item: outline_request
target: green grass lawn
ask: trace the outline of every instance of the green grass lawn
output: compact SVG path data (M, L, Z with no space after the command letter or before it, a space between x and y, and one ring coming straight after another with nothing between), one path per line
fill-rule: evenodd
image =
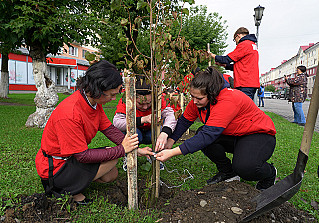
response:
M33 99L36 94L9 94L10 99L0 99L0 101L5 102L18 103L31 106L16 106L0 105L0 216L4 214L4 209L10 205L7 201L6 203L1 202L10 198L14 202L17 196L22 194L26 195L30 195L34 193L42 193L43 189L39 178L37 174L34 161L36 153L40 147L41 136L43 130L35 128L26 128L25 123L29 115L35 111ZM277 131L277 142L276 149L270 161L273 162L278 170L278 177L282 179L292 173L295 166L303 132L303 128L297 125L292 124L278 115L271 113L266 113L271 117L275 124ZM137 211L130 211L124 208L109 203L98 196L98 191L103 187L95 186L89 188L86 192L90 197L96 198L90 208L84 207L77 210L72 213L77 222L105 222L106 217L112 222L153 222L157 220L158 214L156 211L146 217ZM305 210L312 214L319 220L319 213L313 209L309 202L314 200L318 201L319 195L319 184L317 176L317 169L319 162L318 150L319 142L319 134L315 132L313 139L305 174L302 183L301 190L290 200L297 208ZM192 155L174 157L165 163L168 169L177 169L181 173L185 168L194 176L194 180L189 180L179 188L182 190L200 188L204 186L207 179L217 172L216 168L200 151ZM88 148L93 148L113 144L103 136L103 134L98 133ZM108 117L112 121L120 95L119 95L116 101L111 102L103 106ZM172 185L182 183L171 181L172 176L164 170L161 176L162 181L166 182ZM119 162L119 177L126 181L126 174L121 167L121 162ZM69 95L59 94L60 102ZM196 122L191 129L197 129L200 124ZM253 185L256 182L246 182Z

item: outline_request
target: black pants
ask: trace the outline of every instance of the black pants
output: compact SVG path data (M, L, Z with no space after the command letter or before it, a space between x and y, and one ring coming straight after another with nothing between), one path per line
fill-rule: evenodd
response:
M53 176L54 182L53 186L52 191L49 191L50 187L48 179L41 179L43 186L45 190L46 194L50 195L52 194L57 197L61 194L70 193L68 194L74 195L80 193L90 185L96 175L98 170L100 166L100 163L80 163L73 156L67 160L58 172ZM104 146L100 148L105 148Z
M257 90L257 88L247 87L237 87L236 89L241 91L251 98L253 100L254 100L254 96Z
M253 135L239 136L230 136L222 135L213 143L209 146L201 150L211 161L215 163L219 172L225 172L225 173L234 171L236 173L245 180L252 181L257 181L273 176L273 169L270 164L266 162L272 155L274 151L276 142L276 137L271 135L265 134L251 134ZM232 153L233 157L232 161L226 156L226 152L228 153Z

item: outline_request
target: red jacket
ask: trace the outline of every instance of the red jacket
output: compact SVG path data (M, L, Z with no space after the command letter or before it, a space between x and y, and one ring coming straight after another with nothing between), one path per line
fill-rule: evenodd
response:
M250 35L247 35L242 38L239 43L236 47L234 51L228 54L229 58L234 62L233 70L234 78L234 88L243 87L249 87L258 88L260 87L259 78L259 67L258 63L259 59L259 56L256 43L254 42Z

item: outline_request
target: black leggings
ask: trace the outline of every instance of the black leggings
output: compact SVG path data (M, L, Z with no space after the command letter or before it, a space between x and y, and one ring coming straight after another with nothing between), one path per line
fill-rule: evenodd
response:
M266 162L272 155L275 148L276 140L275 136L270 135L266 134L251 134L253 135L239 136L232 136L222 135L209 146L201 150L211 161L215 163L219 172L225 172L225 173L234 171L236 173L245 180L252 181L257 181L273 176L274 171L270 164ZM234 154L233 155L232 163L229 158L226 157L226 152Z

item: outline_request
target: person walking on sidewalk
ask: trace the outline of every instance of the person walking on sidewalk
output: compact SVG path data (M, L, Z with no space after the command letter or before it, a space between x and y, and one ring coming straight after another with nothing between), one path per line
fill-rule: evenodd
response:
M213 184L223 181L231 181L239 177L249 181L258 181L256 188L260 190L266 189L274 184L277 171L275 167L267 162L274 152L276 141L275 135L276 131L274 124L270 117L260 110L250 98L242 92L238 90L225 87L225 82L218 70L210 66L206 71L199 72L190 83L190 92L192 99L187 106L184 113L178 120L175 130L168 140L164 150L158 152L155 156L157 160L165 161L176 155L184 155L201 150L216 166L219 172L214 176L206 181L209 184ZM173 145L194 122L199 118L204 125L198 130L197 134L180 145L172 149ZM233 157L232 162L226 155L226 153L232 153Z
M289 99L292 103L292 107L294 114L294 122L292 123L295 123L301 126L305 126L306 120L305 121L305 116L302 107L303 103L306 99L307 95L307 79L308 75L306 72L306 67L302 65L297 67L297 73L295 78L289 78L285 76L285 80L290 87L290 91L289 95L290 99Z
M259 77L259 56L256 43L257 43L257 37L253 34L249 34L248 28L240 27L234 34L234 38L233 40L237 45L234 51L225 56L219 56L212 53L210 55L214 58L217 65L224 66L228 70L232 70L234 77L234 88L239 90L243 92L252 99L254 99L254 96L257 90L260 86Z
M258 107L260 107L262 101L262 107L264 107L264 91L265 89L263 85L262 84L258 90L258 94L257 94L259 98L259 103Z

